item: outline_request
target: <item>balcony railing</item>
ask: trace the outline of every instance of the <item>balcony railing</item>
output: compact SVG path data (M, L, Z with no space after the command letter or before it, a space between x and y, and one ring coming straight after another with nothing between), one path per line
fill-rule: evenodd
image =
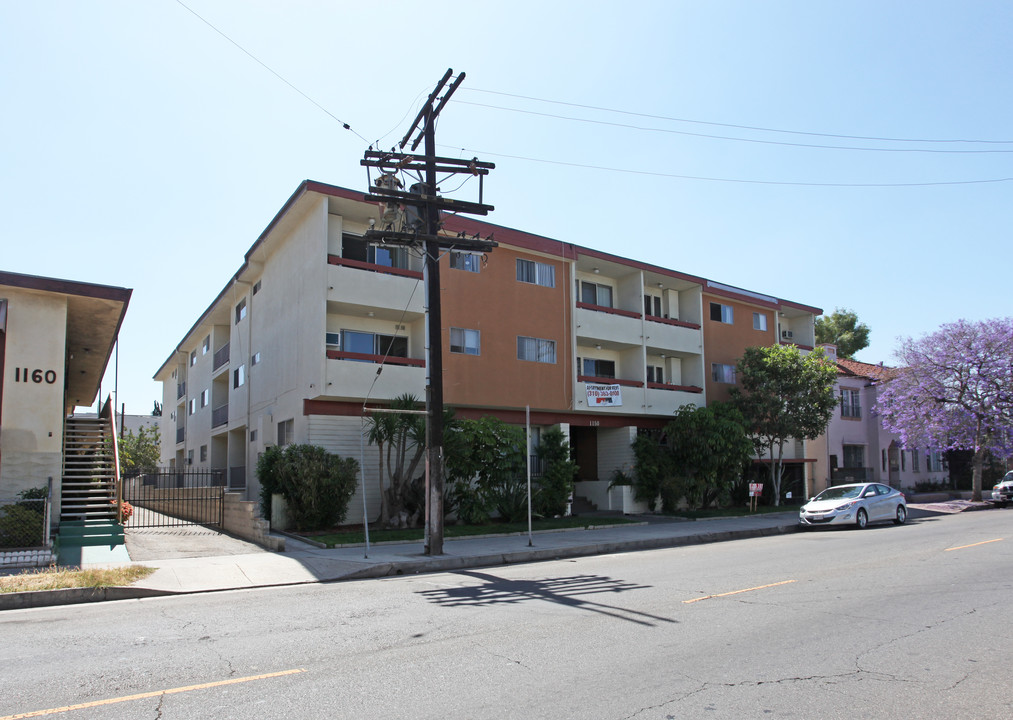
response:
M581 302L577 302L575 306L579 309L583 309L637 319L641 318L641 314L638 312L628 311L610 307Z
M226 404L212 410L212 428L220 426L228 422L228 414L229 406L226 402Z
M413 367L425 367L425 361L421 359L377 355L351 352L346 352L335 350L327 350L327 359L346 360Z
M701 393L704 391L701 387L689 385L680 385L664 383L651 382L649 381L646 386L650 389L656 389L674 391L679 391L693 393Z
M230 466L228 474L228 487L231 489L242 489L246 487L246 466Z
M699 324L680 320L650 315L646 315L645 320L674 326L700 330L701 326Z
M423 279L423 273L416 271L360 261L329 254L328 259L329 264L365 270L378 273L387 274L417 279Z
M855 482L868 482L874 480L874 472L873 468L857 467L840 467L831 469L831 480L832 484L845 484Z
M186 386L185 382L177 384L177 400L181 398L185 395L186 391Z
M230 358L230 343L227 343L213 354L213 371L217 370L225 364L229 362Z
M178 444L184 442L185 438L185 427L178 427L176 430L176 443Z

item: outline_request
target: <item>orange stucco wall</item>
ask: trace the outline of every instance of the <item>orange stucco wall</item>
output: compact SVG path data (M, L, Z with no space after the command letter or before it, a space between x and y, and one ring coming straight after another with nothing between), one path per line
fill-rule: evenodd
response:
M452 405L521 408L529 404L532 408L559 410L570 409L572 392L570 330L572 322L568 289L572 283L568 264L501 245L487 254L487 263L476 273L450 268L447 256L441 261L441 282L444 332L443 341L444 385L445 402ZM517 342L518 335L556 341L556 364L517 360ZM551 288L517 281L515 260L519 257L555 266L555 287ZM480 355L474 356L449 352L450 327L480 331Z
M727 401L730 384L714 382L711 369L712 363L735 365L747 347L772 345L776 343L776 330L777 320L775 308L751 304L729 297L704 292L703 297L703 325L707 403L718 401ZM719 303L733 308L733 324L728 324L710 319L711 303ZM767 331L755 330L753 326L753 312L764 313L767 318Z

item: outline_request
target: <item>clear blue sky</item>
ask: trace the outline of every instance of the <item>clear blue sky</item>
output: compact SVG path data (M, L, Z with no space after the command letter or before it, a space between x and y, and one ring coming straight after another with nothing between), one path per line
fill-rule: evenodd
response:
M121 335L119 390L129 412L148 413L160 393L151 376L240 265L245 252L303 178L365 190L367 176L358 163L370 141L389 148L403 135L420 102L449 66L468 75L437 127L441 153L497 162L485 188L491 221L831 310L849 306L872 328L872 343L858 359L891 363L898 336L920 336L947 321L1009 315L1013 172L1013 4L1004 1L698 2L352 2L184 0L119 0L0 1L0 270L130 287L134 293ZM311 98L319 108L268 71L257 59Z

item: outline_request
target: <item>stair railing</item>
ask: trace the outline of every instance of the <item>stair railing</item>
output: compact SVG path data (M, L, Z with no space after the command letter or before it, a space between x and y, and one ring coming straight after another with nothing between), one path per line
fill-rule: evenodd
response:
M108 419L110 425L112 440L112 454L113 466L112 470L114 479L116 512L117 522L123 524L123 509L122 505L123 493L119 459L118 436L116 425L116 414L115 409L111 402L111 396L108 396L99 414L100 418Z

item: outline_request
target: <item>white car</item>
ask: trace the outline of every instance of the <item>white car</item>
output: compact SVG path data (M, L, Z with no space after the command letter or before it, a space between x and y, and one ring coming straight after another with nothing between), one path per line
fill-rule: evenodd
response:
M991 496L993 501L1003 507L1008 503L1013 501L1013 471L1009 471L1000 482L993 486Z
M829 487L808 501L800 510L799 523L804 528L828 525L851 524L862 530L871 522L892 521L898 525L907 522L906 498L900 491L879 483L859 483Z

